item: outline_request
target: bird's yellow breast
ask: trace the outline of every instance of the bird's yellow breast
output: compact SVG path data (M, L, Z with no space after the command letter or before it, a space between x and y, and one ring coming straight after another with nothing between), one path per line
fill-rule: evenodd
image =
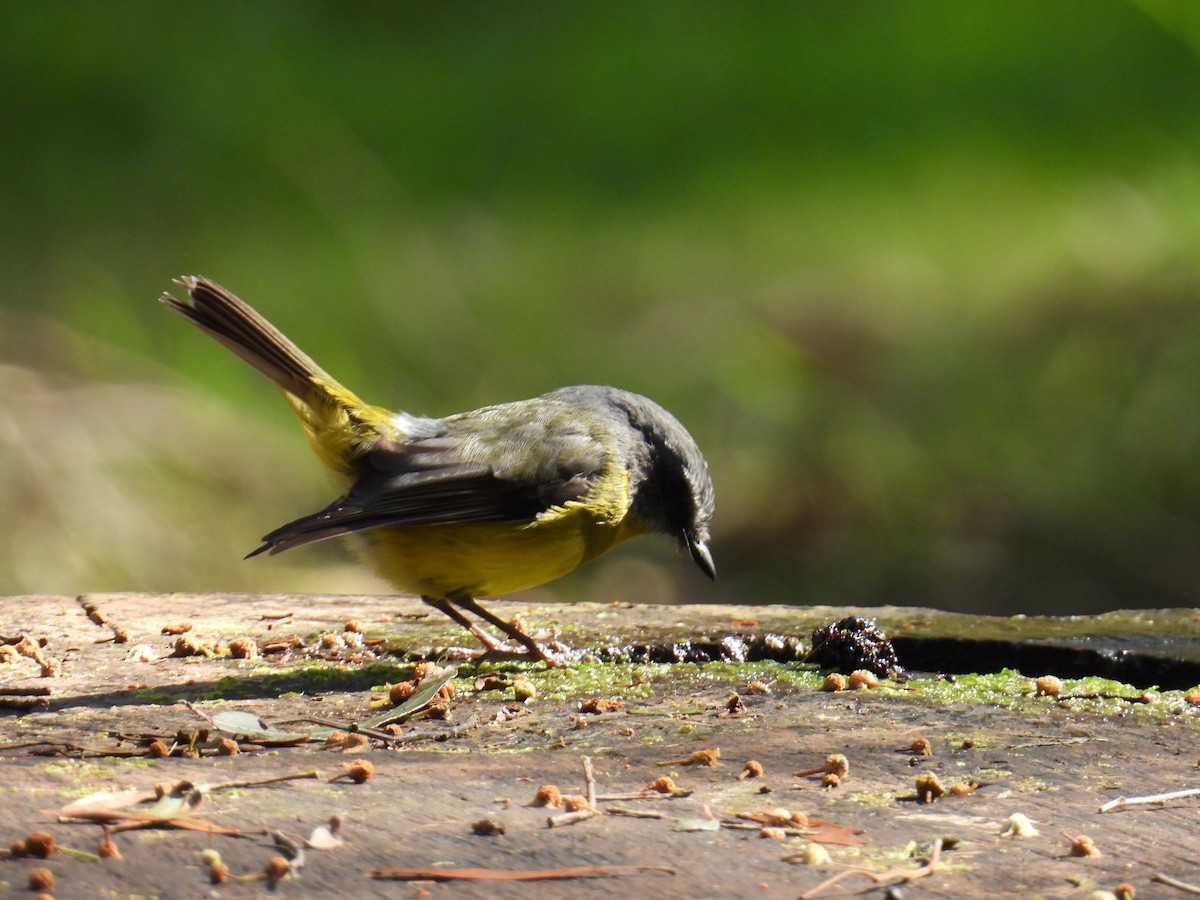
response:
M470 523L376 528L350 535L351 545L378 573L402 591L438 598L466 595L473 597L497 596L545 584L576 569L642 530L628 521L599 518L588 507L572 505L551 517L541 518L530 523Z

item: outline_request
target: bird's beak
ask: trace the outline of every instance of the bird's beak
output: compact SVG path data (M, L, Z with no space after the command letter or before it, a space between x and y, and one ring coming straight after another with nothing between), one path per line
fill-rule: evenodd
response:
M685 542L692 558L703 573L714 581L716 576L715 565L710 551L706 542L688 533L685 537Z

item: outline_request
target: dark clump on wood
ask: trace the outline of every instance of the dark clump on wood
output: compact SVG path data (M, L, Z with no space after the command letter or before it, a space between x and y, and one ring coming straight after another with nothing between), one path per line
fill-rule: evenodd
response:
M881 677L903 676L904 672L889 638L876 624L875 620L851 615L835 623L816 630L812 634L812 647L805 661L814 664L823 669L833 669L847 673L857 670L868 670Z

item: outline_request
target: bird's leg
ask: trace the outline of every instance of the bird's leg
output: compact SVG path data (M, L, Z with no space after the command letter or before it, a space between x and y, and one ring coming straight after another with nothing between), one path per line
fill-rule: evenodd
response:
M481 659L516 661L535 659L553 667L561 667L567 663L550 653L524 632L485 609L469 596L462 596L451 599L422 596L423 602L446 615L475 636L485 649ZM462 607L487 621L513 640L525 647L525 652L515 652L507 648L456 607Z
M527 634L512 624L503 620L483 607L470 596L453 598L454 604L473 613L491 624L511 639L525 647L528 652L522 656L535 658L552 667L560 667L566 665L565 661L554 656Z
M469 619L446 599L422 596L423 602L446 615L473 634L489 653L500 654L507 652L504 647L478 625Z

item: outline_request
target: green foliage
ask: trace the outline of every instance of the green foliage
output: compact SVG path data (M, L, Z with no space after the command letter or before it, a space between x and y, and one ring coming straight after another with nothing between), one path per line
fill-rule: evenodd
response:
M436 415L580 381L612 382L650 395L681 415L710 455L720 500L714 548L722 579L709 589L664 549L643 546L551 589L563 597L923 604L979 611L1071 611L1200 603L1200 206L1200 15L1184 4L1103 0L644 4L157 3L129 0L105 5L57 2L0 6L0 111L4 112L0 356L0 502L8 527L0 542L0 592L123 588L368 589L328 547L242 564L259 535L327 499L320 477L273 390L152 302L174 274L202 272L243 295L356 391L383 404Z

